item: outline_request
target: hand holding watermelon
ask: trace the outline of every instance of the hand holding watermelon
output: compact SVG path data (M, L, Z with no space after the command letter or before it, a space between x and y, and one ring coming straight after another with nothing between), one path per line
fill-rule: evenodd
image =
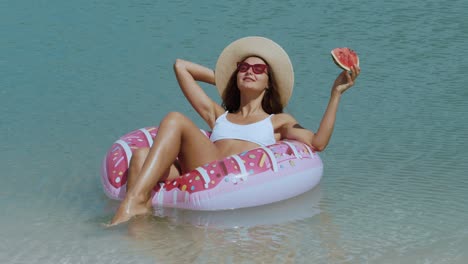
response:
M344 70L337 78L334 83L332 91L341 94L354 85L354 82L360 73L359 60L358 56L354 51L348 48L336 48L331 51L332 57L334 61L338 66Z

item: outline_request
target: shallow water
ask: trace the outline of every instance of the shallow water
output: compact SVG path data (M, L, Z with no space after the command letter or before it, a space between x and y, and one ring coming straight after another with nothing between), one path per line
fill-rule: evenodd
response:
M468 243L468 191L468 154L467 58L458 53L468 45L468 4L463 1L362 1L358 4L342 1L311 2L305 1L246 2L240 1L227 4L213 1L184 2L122 1L83 1L76 3L57 1L8 1L0 2L0 24L4 26L0 59L0 162L2 181L0 188L0 263L7 263L377 263L466 263ZM339 71L330 58L329 51L337 46L350 46L360 54L362 73L356 85L343 96L332 141L321 155L326 168L319 187L297 198L256 209L219 213L202 213L170 210L158 211L155 217L136 219L125 225L109 229L102 226L110 220L118 204L105 196L100 185L99 170L102 157L115 139L131 130L158 123L168 111L180 111L192 118L202 128L207 128L185 100L177 85L172 69L175 58L184 58L213 67L220 52L231 41L247 35L262 35L276 40L287 50L294 64L296 81L293 97L287 109L307 128L316 129L326 106L332 82ZM214 87L204 86L214 99L217 95Z

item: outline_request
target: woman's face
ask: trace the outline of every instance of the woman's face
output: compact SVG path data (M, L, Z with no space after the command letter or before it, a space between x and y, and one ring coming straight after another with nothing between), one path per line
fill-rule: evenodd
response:
M238 68L237 79L237 85L240 90L249 89L257 90L260 92L265 90L268 86L268 79L269 81L268 72L268 68L265 61L260 58L256 57L249 57L243 61Z

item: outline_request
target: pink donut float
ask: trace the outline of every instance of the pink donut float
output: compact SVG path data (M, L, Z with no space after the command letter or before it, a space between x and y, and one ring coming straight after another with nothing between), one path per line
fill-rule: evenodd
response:
M323 164L318 154L306 145L297 141L289 140L283 140L265 147L260 147L219 160L208 163L171 181L160 182L152 191L152 204L156 207L162 207L181 208L195 210L221 210L251 207L281 201L301 194L315 187L320 181L323 171ZM120 200L124 198L126 191L127 173L129 164L133 151L138 148L151 146L157 133L158 127L147 127L130 132L123 136L112 145L104 158L101 171L101 177L104 191L109 198ZM209 132L201 130L205 135L209 136Z

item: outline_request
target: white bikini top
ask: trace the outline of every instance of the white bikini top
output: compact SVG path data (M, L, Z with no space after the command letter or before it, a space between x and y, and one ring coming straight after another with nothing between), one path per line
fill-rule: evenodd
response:
M274 134L274 129L271 120L272 115L262 120L255 123L245 125L241 125L230 122L226 117L228 112L226 112L217 118L211 135L209 139L213 142L224 139L236 139L243 140L255 143L261 146L265 146L273 144L276 142Z

